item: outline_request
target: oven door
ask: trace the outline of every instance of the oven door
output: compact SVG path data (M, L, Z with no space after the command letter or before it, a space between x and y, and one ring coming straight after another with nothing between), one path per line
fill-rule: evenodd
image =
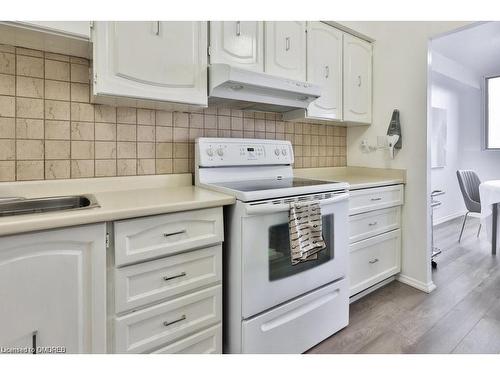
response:
M245 214L242 220L242 309L243 318L247 318L336 280L346 277L348 265L348 193L327 193L318 199L318 195L303 197L299 200L310 199L319 200L321 208L323 237L327 248L318 253L318 259L292 265L290 255L289 222L289 199L285 199L280 202L273 201L245 203Z

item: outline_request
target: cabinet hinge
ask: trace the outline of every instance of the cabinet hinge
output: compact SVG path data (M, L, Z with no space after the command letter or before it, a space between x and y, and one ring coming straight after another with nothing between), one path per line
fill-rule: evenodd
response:
M94 21L90 21L90 29L93 29L94 27Z
M110 246L110 234L108 233L106 233L106 237L105 241L106 247L108 250Z
M207 48L207 53L209 57L211 54L211 47L210 44Z
M93 77L94 84L97 84L97 73L95 73L94 72Z

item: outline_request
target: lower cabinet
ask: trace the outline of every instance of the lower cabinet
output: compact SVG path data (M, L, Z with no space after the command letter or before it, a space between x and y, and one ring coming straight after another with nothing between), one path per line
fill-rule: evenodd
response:
M351 192L351 197L349 202L350 224L349 246L350 256L350 271L349 276L351 297L372 287L394 275L398 274L401 270L401 206L404 200L403 193L403 185L388 186L355 190Z
M104 223L98 224L0 237L0 345L3 350L16 349L46 353L53 349L56 353L103 353L106 349L106 293L106 251L105 242L106 228Z
M386 279L391 276L400 272L401 252L401 232L399 229L387 233L354 243L350 247L350 292L352 296Z
M153 354L213 354L222 353L222 324L217 324L217 325L199 332L161 348L151 353Z
M222 208L205 209L114 222L114 245L115 263L111 265L109 272L114 298L109 300L111 313L109 319L113 338L109 351L119 353L222 353ZM143 228L147 222L148 229ZM136 260L131 264L126 263Z
M0 349L5 353L137 353L222 353L222 207L103 223L0 237Z
M201 329L220 323L222 316L222 287L219 285L192 293L119 317L115 318L115 329L116 351L120 353L143 353L165 344L190 335L197 332Z

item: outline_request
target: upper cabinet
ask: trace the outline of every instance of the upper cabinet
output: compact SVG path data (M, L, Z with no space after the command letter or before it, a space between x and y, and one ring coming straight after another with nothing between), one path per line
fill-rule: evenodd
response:
M49 32L88 40L90 37L90 21L19 21L15 22L10 22L22 26L29 28L36 29L45 32Z
M96 102L107 102L106 97L125 97L148 101L161 101L206 106L208 102L207 93L207 22L189 21L170 22L158 21L149 22L145 21L107 22L94 22L92 33L93 49L93 92Z
M265 22L265 72L269 74L301 81L306 81L306 23L302 21L289 21L285 22L277 21Z
M371 123L372 119L372 45L367 42L348 34L344 34L343 83L344 81L344 110L343 119L347 122L366 124Z
M221 63L253 71L264 72L264 29L262 21L210 21L210 64Z
M25 48L41 50L46 52L55 53L86 58L90 58L89 52L90 21L0 21L0 44L7 44Z
M307 30L307 81L313 83L321 85L322 89L321 97L310 104L307 110L307 116L311 118L317 118L333 120L342 120L342 50L343 46L342 41L342 32L326 24L319 22L309 22Z

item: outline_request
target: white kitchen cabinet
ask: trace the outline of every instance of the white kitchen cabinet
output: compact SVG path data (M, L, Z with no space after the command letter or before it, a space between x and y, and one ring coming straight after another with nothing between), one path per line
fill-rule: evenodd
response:
M21 27L24 27L35 30L63 35L71 37L80 38L88 40L90 37L90 21L16 21L11 23Z
M89 44L90 32L90 21L0 21L0 44L4 44L31 49L42 50L46 52L55 53L85 58L89 59L90 42Z
M370 124L372 120L372 44L362 40L349 34L344 33L343 66L344 102L343 119L347 122L363 124Z
M207 91L207 22L189 21L126 21L120 22L100 21L94 23L92 31L93 53L93 95L96 102L109 103L108 97L125 97L139 100L138 105L142 105L144 101L170 102L203 106L208 104Z
M110 289L115 298L108 301L110 314L109 336L114 338L110 342L109 351L119 353L222 353L222 266L223 212L222 207L209 208L115 221L114 226L113 245L114 255L108 275L111 282Z
M309 22L307 36L307 81L313 83L321 85L322 87L321 97L311 103L307 110L307 117L331 120L342 120L342 50L343 46L342 41L342 32L330 26L320 22Z
M386 233L363 240L350 245L350 294L354 295L400 272L401 268L401 230L397 229Z
M0 244L0 344L3 348L21 347L63 347L67 353L94 353L105 352L106 314L106 253L105 242L106 228L104 223L92 225L1 237Z
M218 324L210 328L197 333L186 338L175 342L152 352L154 354L213 354L222 353L222 325Z
M269 74L283 77L295 80L306 81L306 23L302 21L271 21L265 23L265 72Z
M349 215L350 233L349 237L350 263L350 290L351 302L383 285L386 280L393 277L401 271L401 207L404 202L404 190L402 184L397 185L360 189L350 191L349 208Z
M115 222L115 261L117 266L124 265L175 254L186 250L205 247L223 242L223 225L222 208L209 208L196 211L196 215L191 211L181 212L119 221Z
M404 190L403 185L392 185L394 186L374 187L376 188L354 190L350 192L349 207L349 214L352 215L381 209L391 207L402 205L404 200Z
M213 64L217 63L226 64L243 69L260 72L264 72L264 27L262 21L210 21L210 63Z
M222 319L222 285L215 285L162 303L133 312L115 319L115 334L116 352L121 353L143 353L153 351L156 347L160 347L209 327L220 323Z

